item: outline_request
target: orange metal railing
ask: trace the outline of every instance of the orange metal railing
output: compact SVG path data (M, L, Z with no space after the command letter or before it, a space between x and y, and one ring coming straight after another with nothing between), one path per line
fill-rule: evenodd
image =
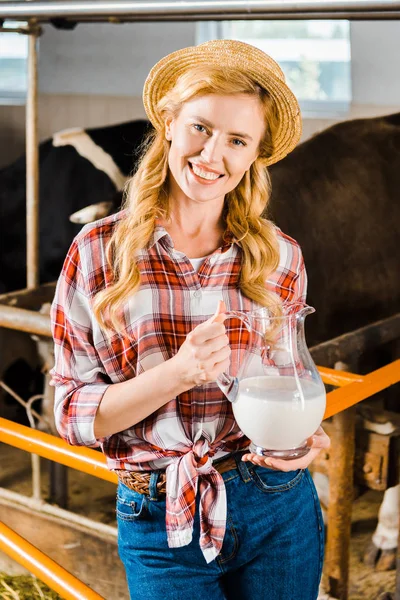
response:
M400 381L400 359L389 364L364 376L352 376L357 378L350 383L352 374L346 373L344 375L342 381L349 380L343 386L327 394L327 407L325 412L324 419L328 418L346 409L371 396ZM336 386L341 385L337 382L333 383L335 370L318 367L324 383L331 383ZM339 377L343 374L338 371Z
M2 522L0 522L0 549L16 561L33 573L51 588L67 600L104 600L104 598L92 590L54 561Z
M86 447L78 447L69 445L61 439L49 434L34 430L29 427L18 424L0 417L0 441L10 445L83 472L114 483L118 483L118 479L115 473L108 470L104 455L101 453Z
M324 383L327 384L338 387L341 387L354 382L363 382L364 376L356 374L325 367L317 366L318 370Z
M89 474L114 483L118 482L117 475L107 470L105 455L85 447L72 447L59 438L4 419L0 417L0 441ZM101 599L101 597L5 525L0 523L0 548L26 567L67 600L90 600ZM322 367L317 367L325 383L339 388L327 394L327 406L324 419L332 416L400 381L400 359L364 376Z
M4 419L0 417L0 441L89 474L114 483L118 482L117 476L108 470L104 455L89 448L71 446L59 438ZM338 389L327 394L327 406L324 419L340 412L376 393L400 381L400 360L396 360L388 365L363 376L322 367L317 367L325 384L336 385Z

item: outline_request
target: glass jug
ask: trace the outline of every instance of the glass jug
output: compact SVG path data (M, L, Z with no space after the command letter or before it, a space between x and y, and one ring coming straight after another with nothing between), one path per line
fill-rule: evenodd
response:
M298 458L306 454L311 449L307 445L307 438L313 435L320 425L325 411L326 399L325 387L306 345L304 330L305 317L316 310L310 306L299 303L286 303L281 306L281 316L273 316L269 308L262 308L251 312L229 311L225 313L228 317L241 319L249 333L249 343L236 377L223 373L217 378L217 384L231 402L235 419L241 430L251 441L250 451L260 455L288 459Z

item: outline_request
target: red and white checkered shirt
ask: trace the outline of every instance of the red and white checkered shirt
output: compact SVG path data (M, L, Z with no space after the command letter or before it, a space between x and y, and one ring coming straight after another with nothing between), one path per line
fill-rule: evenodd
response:
M227 310L247 311L259 308L258 304L243 295L239 287L239 280L242 256L240 247L232 239L208 257L197 273L186 255L175 250L170 236L163 227L157 226L148 247L140 251L137 257L141 278L140 288L132 297L124 310L125 332L107 339L94 318L91 308L95 294L112 282L112 272L106 263L105 249L115 226L125 215L121 212L84 227L72 244L65 261L57 286L51 316L55 348L55 365L52 371L52 383L55 387L55 417L57 428L62 438L72 445L101 446L111 470L148 471L166 469L167 490L166 503L166 524L169 547L183 546L191 542L196 498L199 491L201 531L200 546L208 563L220 553L225 532L226 512L226 494L222 476L212 465L213 461L233 452L247 448L249 441L238 428L232 413L231 405L215 383L195 387L174 398L142 421L120 432L99 440L94 438L94 422L97 409L108 386L132 378L174 356L191 330L214 314L219 300L224 300ZM280 253L279 267L266 281L266 287L286 302L305 301L306 275L301 251L297 243L277 228ZM247 340L246 336L239 336L233 319L226 322L232 350L231 372L235 372Z

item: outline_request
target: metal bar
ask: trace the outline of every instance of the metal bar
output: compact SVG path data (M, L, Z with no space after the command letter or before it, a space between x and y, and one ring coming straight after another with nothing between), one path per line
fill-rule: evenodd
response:
M0 549L17 562L23 566L49 586L52 589L58 593L66 600L104 600L104 598L91 589L21 536L2 522L0 520Z
M247 18L253 13L259 14L261 18L266 18L270 15L275 14L303 13L306 19L308 13L318 13L328 18L338 12L345 12L353 15L362 14L393 12L400 10L400 1L396 0L389 1L369 0L299 0L295 1L287 0L258 0L254 1L244 0L216 0L200 1L190 0L186 1L176 0L162 2L151 0L144 2L129 0L109 1L101 0L58 1L33 0L29 2L0 2L0 18L18 20L25 20L29 18L35 18L39 21L55 18L71 18L75 20L81 17L87 17L91 18L112 16L117 17L144 17L153 19L158 16L181 16L189 20L195 16L202 19L207 15L215 18L223 16L224 19L230 19L239 13Z
M48 470L49 474L49 494L48 496L49 502L54 503L64 509L68 508L69 499L68 488L68 468L58 462L50 461Z
M28 35L28 83L26 107L26 227L27 237L26 241L27 263L27 288L31 289L37 287L39 283L39 161L38 112L38 76L37 53L37 41L39 32L37 28Z
M327 407L324 415L324 419L328 418L342 411L400 381L400 359L399 359L387 365L364 376L361 383L355 382L335 390L327 394Z
M51 283L41 284L39 287L32 290L25 288L24 289L5 293L0 295L0 311L1 309L1 305L6 304L15 307L19 307L29 309L38 310L46 303L51 303L55 292L56 282L49 282Z
M21 398L18 394L16 394L14 390L4 383L4 381L0 380L0 388L2 388L9 394L22 406L26 409L27 409L27 402ZM43 419L41 415L40 415L33 409L31 409L30 412L31 414L46 426L48 426L48 424L45 419Z
M52 337L50 320L49 316L40 314L34 311L0 304L0 327L4 327L47 337Z
M55 388L50 385L51 377L50 370L50 366L54 364L54 351L53 353L54 345L53 340L49 339L41 339L41 348L46 347L53 352L48 352L47 356L42 354L41 358L45 361L41 371L44 372L44 379L41 410L42 414L49 425L47 432L50 433L56 434L56 430L54 418L54 408Z
M113 16L93 17L65 18L65 21L72 23L111 23L118 24L136 22L184 22L205 21L269 20L347 20L357 21L372 20L400 20L400 11L390 11L374 12L372 11L367 13L340 12L328 13L314 12L306 13L302 12L290 13L270 13L266 15L265 13L237 13L233 15L228 15L224 13L214 14L169 15L145 16L131 16L117 17Z
M25 34L29 35L31 33L31 29L23 27L15 28L0 27L0 33L14 33Z
M89 448L83 447L75 447L69 445L61 439L51 435L31 429L0 417L0 441L51 460L54 460L62 464L100 478L114 483L118 483L118 479L116 474L108 470L104 455Z
M336 387L341 387L354 382L362 383L364 380L364 376L351 373L343 371L339 371L335 369L331 369L326 367L316 366L319 372L324 383L332 385Z
M271 13L266 16L265 13L237 13L234 15L228 15L224 13L208 15L201 14L183 15L132 16L117 17L113 16L93 17L65 18L64 20L70 23L106 23L119 24L137 22L182 22L240 20L310 20L362 20L360 21L371 20L377 21L386 20L400 20L400 11L388 11L376 12L372 11L367 13L361 12L354 13L348 12L322 13L318 12L302 13L304 12L288 13ZM14 28L0 27L0 32L17 33L29 35L30 30L23 28ZM47 19L41 19L44 23Z
M41 498L41 468L40 457L32 452L31 455L32 477L32 494L35 499L40 500ZM41 399L41 395L34 395L26 404L26 410L31 429L35 429L36 425L32 412L32 404L39 399Z
M352 360L367 350L400 338L400 312L388 318L376 322L310 348L310 352L315 362L319 364L332 365L339 361L345 361Z

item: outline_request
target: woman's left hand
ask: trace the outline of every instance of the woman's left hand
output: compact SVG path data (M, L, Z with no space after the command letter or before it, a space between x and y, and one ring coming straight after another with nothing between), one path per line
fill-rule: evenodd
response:
M306 455L298 459L286 460L269 457L260 456L254 453L245 454L242 458L243 461L251 462L256 465L269 468L280 471L292 471L300 469L306 469L319 453L323 449L328 449L330 445L330 439L320 425L314 435L307 439L307 444L311 449Z

